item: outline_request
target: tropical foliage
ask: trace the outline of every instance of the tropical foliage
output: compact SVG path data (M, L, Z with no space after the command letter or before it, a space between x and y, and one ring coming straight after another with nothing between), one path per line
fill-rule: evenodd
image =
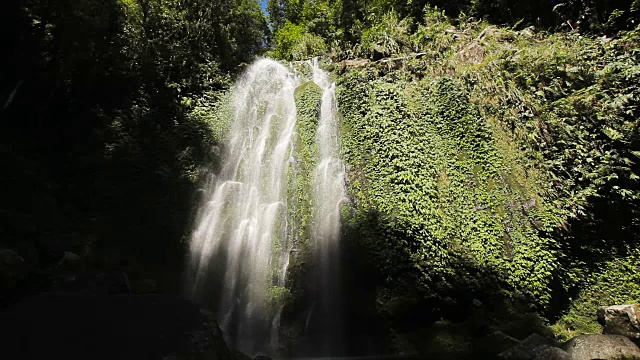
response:
M177 291L184 248L203 164L217 164L225 131L229 87L244 65L263 53L290 62L324 55L324 66L333 71L342 119L342 146L352 204L344 209L346 252L353 261L348 285L355 316L363 325L374 311L395 332L409 331L409 324L468 314L482 304L488 312L504 302L532 304L553 326L560 338L582 331L599 331L592 315L599 304L640 300L637 275L640 226L640 137L639 133L640 71L639 1L411 0L269 0L264 14L256 0L10 0L2 5L3 55L0 61L0 162L4 165L0 185L0 248L13 248L41 275L56 264L66 249L82 253L99 269L125 269L133 279L153 273L165 290ZM296 145L303 160L290 176L297 186L288 195L308 204L304 174L310 171L319 89L307 82L295 93L300 116ZM303 247L292 265L287 288L271 288L268 295L276 302L296 303L306 266ZM309 208L290 209L301 240L308 237ZM27 293L35 289L10 289Z
M638 160L634 154L638 151L638 73L637 30L621 34L620 39L593 38L579 34L537 34L530 29L518 31L502 29L478 21L451 22L436 11L425 15L425 24L412 37L422 53L373 62L345 63L338 87L345 131L343 142L345 159L353 166L349 180L357 214L351 221L361 234L361 245L381 273L379 304L393 319L393 304L400 298L423 296L437 313L449 315L471 304L470 297L485 302L496 297L526 298L551 319L561 314L575 296L580 297L562 323L566 331L597 329L594 314L608 287L607 302L636 301L640 293L633 287L616 283L634 274L625 272L638 265L635 254L639 239ZM490 281L498 291L485 292Z
M1 179L4 190L0 201L1 247L21 248L35 267L46 267L66 250L81 252L88 247L95 251L96 266L119 267L121 262L133 263L139 273L151 267L166 274L172 287L177 287L182 260L180 239L186 233L200 165L207 160L216 160L210 150L217 141L200 109L213 105L216 91L227 88L240 63L249 61L261 50L266 38L267 25L258 3L251 0L220 1L118 0L47 1L29 0L3 3L4 55L2 59L0 125L0 157L5 165ZM173 253L168 259L170 266L159 265L157 259Z

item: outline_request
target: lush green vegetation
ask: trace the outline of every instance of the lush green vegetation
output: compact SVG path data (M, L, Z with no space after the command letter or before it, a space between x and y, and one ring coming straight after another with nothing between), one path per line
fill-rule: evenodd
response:
M181 238L187 234L200 167L205 162L215 161L217 155L210 150L220 138L211 131L212 108L218 92L230 86L231 76L263 46L267 25L258 4L251 0L223 1L116 0L106 1L50 1L28 0L3 3L4 48L0 92L2 100L0 131L0 156L4 171L0 181L4 190L0 202L1 247L17 248L34 267L44 269L57 262L63 251L90 252L96 267L130 269L134 276L150 276L167 281L165 288L177 288L182 260Z
M611 33L624 29L631 29L637 26L640 4L633 0L601 1L579 0L555 1L548 0L534 2L519 0L463 0L453 1L431 0L341 0L337 1L319 0L269 0L267 8L273 33L274 55L286 59L302 59L315 54L326 46L333 57L340 59L367 56L379 57L406 50L419 51L420 45L414 42L426 33L433 30L429 21L423 21L435 8L458 21L464 22L469 19L483 19L495 24L502 24L522 28L532 25L544 30L561 30L578 29L585 32Z
M345 254L352 271L345 279L352 321L370 329L380 325L368 320L374 312L394 334L410 333L441 318L470 321L481 314L494 326L522 337L504 318L533 322L515 315L540 313L561 339L580 332L600 331L594 319L596 306L640 301L638 282L640 218L640 113L640 38L638 1L412 0L315 0L269 0L265 16L255 0L59 0L12 0L3 5L4 50L0 68L0 161L4 165L0 183L0 248L16 249L38 276L46 274L67 249L88 257L94 269L123 269L132 279L150 277L160 280L162 290L177 291L184 248L204 164L216 164L227 125L227 90L243 65L262 53L288 62L324 55L324 67L333 71L342 119L342 146L352 204L345 209ZM303 206L290 209L300 251L292 262L288 288L269 289L274 302L302 303L309 295L304 289L309 218L308 176L313 166L314 130L319 94L316 86L306 82L295 93L300 115L296 143L301 160L292 170L290 196ZM2 294L26 293L51 287L32 278L23 288L2 288ZM291 338L300 335L299 307L286 314Z
M471 311L472 298L487 304L503 297L529 302L552 321L569 306L571 310L554 328L560 335L597 329L595 310L603 304L637 301L639 294L630 281L638 264L634 255L638 242L638 97L638 31L630 31L613 40L572 33L548 34L497 28L481 21L451 22L439 12L427 13L424 26L400 42L420 45L420 55L398 47L384 55L393 57L375 62L346 61L336 68L345 74L337 76L343 120L345 161L353 165L349 182L356 204L355 227L364 235L360 240L381 275L378 299L381 309L396 323L404 310L395 304L402 299L422 297L438 316L455 317L459 311ZM416 306L414 314L426 306Z

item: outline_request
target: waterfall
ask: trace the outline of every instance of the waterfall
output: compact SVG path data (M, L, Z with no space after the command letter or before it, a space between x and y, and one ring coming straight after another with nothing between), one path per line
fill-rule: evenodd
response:
M335 94L335 83L331 83L327 73L320 69L317 58L312 60L313 80L323 91L321 103L320 116L316 132L316 141L318 148L318 163L313 176L312 187L313 210L312 225L312 242L315 248L314 256L317 263L316 275L317 287L317 302L319 306L317 313L320 351L326 355L339 353L341 349L342 334L343 330L341 322L342 315L340 284L341 276L340 272L341 204L347 200L344 178L345 174L344 166L339 156L339 124L337 102Z
M214 181L211 181L200 209L190 241L188 277L188 295L197 300L214 304L220 324L231 346L249 353L263 350L268 347L270 329L273 317L274 297L284 285L290 247L287 236L287 187L289 163L292 156L292 138L296 123L296 109L293 93L299 81L279 62L261 58L249 67L233 89L233 116L222 167Z
M217 176L209 179L190 240L187 276L187 293L192 299L214 307L221 327L230 346L249 354L280 350L282 318L285 305L279 295L286 293L285 284L290 253L297 238L297 221L288 219L302 204L295 198L288 198L298 174L310 179L311 221L309 227L311 279L305 286L313 294L304 325L310 344L309 351L325 355L338 353L341 348L340 253L341 222L340 205L345 201L344 166L339 158L339 132L335 84L330 82L327 74L319 68L317 60L312 61L313 80L322 90L319 119L315 130L316 158L312 159L315 169L306 173L298 173L294 143L297 114L294 92L299 84L298 78L279 62L261 58L250 66L232 89L229 136L224 147L223 161Z

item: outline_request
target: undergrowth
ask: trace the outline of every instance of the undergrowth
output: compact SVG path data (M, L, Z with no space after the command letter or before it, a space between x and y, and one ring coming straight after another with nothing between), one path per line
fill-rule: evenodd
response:
M491 291L507 297L525 297L552 321L561 318L554 328L560 338L573 331L596 332L595 313L598 306L638 300L640 289L630 284L639 262L635 254L640 223L638 104L640 98L639 29L623 34L617 39L590 37L574 33L545 34L530 28L516 31L464 19L454 24L437 11L427 12L423 24L411 35L400 33L365 34L371 41L363 42L362 55L371 56L374 52L390 59L342 66L338 95L344 123L343 154L350 167L349 184L356 209L351 226L368 227L360 240L383 278L381 286L400 297L402 284L420 284L424 296L443 309L452 302L466 306L469 298L490 297ZM492 273L500 288L488 290L478 274ZM391 300L383 295L380 305L383 309Z

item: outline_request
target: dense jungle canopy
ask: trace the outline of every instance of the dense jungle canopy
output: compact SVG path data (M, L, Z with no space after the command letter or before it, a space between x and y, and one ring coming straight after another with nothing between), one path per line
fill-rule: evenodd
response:
M0 256L0 306L7 307L27 296L57 289L64 253L78 254L83 264L64 271L121 271L134 284L153 278L162 293L180 293L186 247L206 173L220 164L228 124L223 111L230 88L245 66L258 57L272 57L294 68L317 56L335 81L341 124L341 141L350 205L343 211L347 277L344 289L355 333L367 328L384 339L384 348L425 350L417 334L428 333L433 321L473 322L473 329L491 325L512 336L538 327L560 339L601 330L594 316L598 306L640 301L640 5L639 0L337 0L5 0L1 14L3 56L0 65L0 250L17 252L25 264L16 266ZM304 261L292 264L289 286L273 296L293 304L303 296ZM296 100L301 113L312 113L306 99L314 89L301 87ZM300 143L312 141L303 134L310 120L300 117Z

